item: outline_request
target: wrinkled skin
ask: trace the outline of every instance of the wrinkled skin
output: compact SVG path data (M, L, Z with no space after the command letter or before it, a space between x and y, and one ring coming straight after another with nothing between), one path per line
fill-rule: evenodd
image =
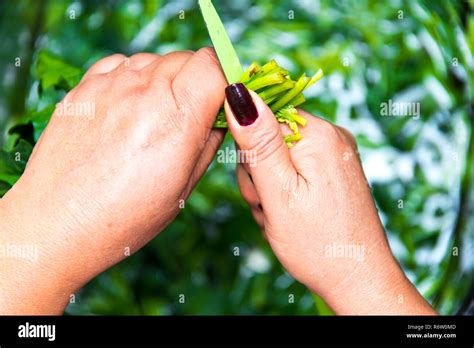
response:
M176 52L166 55L138 54L128 58L118 54L104 58L90 68L78 86L69 93L58 107L36 146L22 177L0 202L0 245L31 245L37 248L37 259L2 258L0 270L0 313L5 314L61 314L71 295L95 276L139 249L170 223L211 161L223 137L223 132L211 129L214 119L224 100L225 79L212 50L203 49L196 52ZM347 131L307 114L308 124L302 129L303 139L289 151L282 139L285 127L281 128L268 107L253 93L260 117L250 126L239 126L226 103L226 112L230 130L241 149L254 152L252 166L240 166L237 173L240 188L264 234L281 263L295 278L323 297L336 312L342 314L436 314L404 275L391 253L357 154L356 142ZM327 251L338 245L359 246L364 248L361 255L337 257Z
M60 312L70 294L98 274L140 248L167 226L179 212L190 192L207 168L223 138L223 131L212 130L213 121L224 100L225 80L213 50L206 48L195 52L174 52L164 56L142 53L129 58L116 54L100 60L89 69L78 86L68 93L53 115L50 122L36 145L23 176L1 202L5 208L0 214L6 220L10 221L15 234L2 231L0 242L34 244L39 247L39 257L34 266L25 260L11 265L19 271L27 273L31 266L36 270L37 292L49 297L56 296L58 302L53 309L44 302L36 305L35 313ZM19 296L29 297L24 282L4 280L3 286L15 287ZM94 114L83 112L81 106L94 110Z
M306 126L300 129L303 139L289 150L282 137L290 132L286 125L279 125L271 111L255 93L251 92L259 114L257 119L251 126L239 126L227 101L225 106L229 128L239 148L247 152L254 162L239 165L236 171L241 194L251 207L254 218L262 228L264 235L278 258L290 274L317 294L321 295L336 312L342 314L431 314L435 313L407 279L392 255L359 159L356 142L348 131L304 112L300 112L308 121ZM345 254L340 252L341 248L351 249Z

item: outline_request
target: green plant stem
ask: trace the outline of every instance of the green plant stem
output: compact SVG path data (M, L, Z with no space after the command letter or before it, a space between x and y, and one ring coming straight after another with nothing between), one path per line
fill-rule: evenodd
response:
M293 88L291 89L284 95L276 101L275 102L275 103L271 105L271 109L274 113L283 107L296 96L301 92L302 92L308 83L309 79L304 73L298 80Z
M281 73L282 72L277 71L277 72L269 74L263 75L260 77L250 81L246 85L247 88L252 90L255 91L259 90L265 87L277 84L282 84L280 83L284 82L285 78Z
M271 87L259 93L259 95L263 100L267 100L271 97L275 96L285 91L294 87L295 83L291 80L287 80L280 84Z
M248 69L245 71L240 80L241 83L247 83L260 69L259 65L255 62L252 62Z

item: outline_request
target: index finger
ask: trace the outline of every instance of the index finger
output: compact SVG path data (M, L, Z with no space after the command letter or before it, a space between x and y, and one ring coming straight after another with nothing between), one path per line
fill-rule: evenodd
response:
M210 48L202 48L195 53L185 64L172 81L171 86L178 107L186 108L185 117L191 117L191 121L201 125L209 131L211 129L217 114L224 102L224 91L227 83L216 56L214 50Z

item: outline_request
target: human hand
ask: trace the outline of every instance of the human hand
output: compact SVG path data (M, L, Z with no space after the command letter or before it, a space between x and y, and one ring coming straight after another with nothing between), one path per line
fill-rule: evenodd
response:
M224 100L225 80L213 51L205 47L197 52L176 52L161 56L142 52L129 58L116 54L100 60L88 70L79 85L70 92L56 109L47 127L35 147L23 176L0 202L0 244L33 244L38 247L39 254L36 262L2 260L0 275L0 307L4 313L61 313L72 293L98 274L137 250L164 229L178 213L197 181L206 170L223 138L223 131L212 130L213 121Z
M307 120L307 125L300 130L304 138L289 150L282 137L290 132L286 126L280 126L271 111L254 92L246 98L246 88L239 84L226 88L227 99L225 106L229 128L239 148L251 162L237 167L237 176L241 193L250 206L256 221L262 227L264 235L281 263L293 277L324 298L338 314L435 314L434 310L424 300L408 280L392 255L358 156L356 142L349 132L319 118L300 112Z

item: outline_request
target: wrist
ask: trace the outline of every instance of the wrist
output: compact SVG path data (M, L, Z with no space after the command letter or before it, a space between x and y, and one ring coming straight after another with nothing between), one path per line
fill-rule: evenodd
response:
M66 279L65 270L61 268L61 262L50 252L50 248L44 246L48 244L46 231L41 227L41 222L34 216L28 216L25 205L17 205L16 194L17 190L13 190L0 200L0 314L62 314L69 300L70 296L76 288L74 283Z
M61 315L64 311L68 303L70 296L73 292L68 289L66 284L62 283L54 276L37 264L28 261L18 260L6 261L1 259L2 267L0 271L0 314L5 315Z
M350 315L437 315L436 311L429 305L407 278L392 254L387 244L378 247L376 252L368 254L364 262L353 268L347 276L334 286L321 294L327 303L337 314Z

